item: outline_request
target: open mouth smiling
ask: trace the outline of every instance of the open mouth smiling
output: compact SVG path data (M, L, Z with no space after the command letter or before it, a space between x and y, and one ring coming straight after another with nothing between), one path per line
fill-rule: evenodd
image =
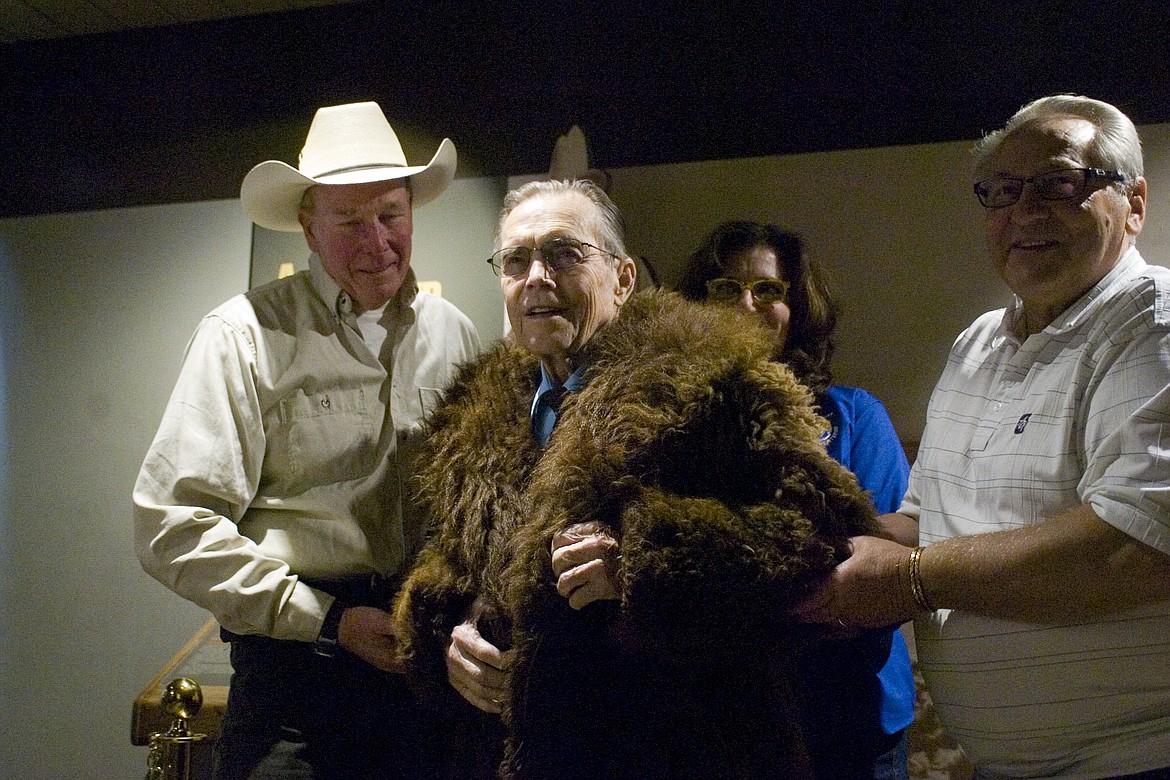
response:
M381 274L396 269L400 263L394 262L389 262L373 267L362 269L362 272L374 275Z
M525 310L525 316L530 317L549 317L559 315L565 310L561 307L547 306L533 306Z
M1011 244L1011 250L1033 251L1048 249L1056 246L1057 242L1050 240L1035 239L1033 240L1024 240L1016 241Z

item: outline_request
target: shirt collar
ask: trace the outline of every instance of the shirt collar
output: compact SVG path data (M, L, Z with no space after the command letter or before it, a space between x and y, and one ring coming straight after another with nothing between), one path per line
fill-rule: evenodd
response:
M1127 278L1137 269L1144 266L1145 262L1135 246L1131 245L1114 266L1102 279L1072 304L1043 330L1058 333L1077 326L1093 313L1102 300L1106 291L1120 279ZM1019 296L1013 294L1012 303L1006 308L996 335L996 344L1003 338L1009 338L1019 343L1018 326L1023 316L1023 304Z
M541 381L534 395L530 411L530 416L535 418L538 405L542 397L556 385L542 363L540 367ZM573 392L580 391L585 385L585 375L587 364L583 363L568 377L562 386L566 391Z
M315 290L322 300L331 305L336 315L344 321L356 317L355 303L349 294L342 289L325 268L317 253L312 253L309 258L310 277ZM417 278L413 268L409 268L407 275L395 297L388 303L390 307L396 306L401 313L410 310L419 292Z

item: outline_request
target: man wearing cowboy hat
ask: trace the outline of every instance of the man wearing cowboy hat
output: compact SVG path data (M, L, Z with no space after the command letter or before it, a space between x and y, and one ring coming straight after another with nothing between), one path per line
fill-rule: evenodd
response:
M428 759L440 748L397 672L395 642L386 608L423 538L423 523L409 500L410 460L420 441L422 420L460 364L476 356L480 345L472 323L450 303L419 291L411 268L412 209L437 197L453 179L457 152L446 138L428 165L409 167L394 132L376 102L324 107L315 114L297 169L276 160L258 164L244 179L240 193L244 210L259 226L303 233L311 253L308 270L235 297L204 317L190 341L175 389L134 488L136 550L145 570L180 595L213 612L229 642L234 673L216 752L216 777L416 777L428 774Z

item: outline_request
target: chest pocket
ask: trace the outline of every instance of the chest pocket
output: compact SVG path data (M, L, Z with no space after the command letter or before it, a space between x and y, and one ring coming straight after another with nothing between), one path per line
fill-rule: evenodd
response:
M313 487L356 479L370 474L376 466L380 420L375 420L371 410L377 404L369 404L361 388L346 388L310 393L300 389L280 401L268 426L268 440L261 489L271 495L292 495Z

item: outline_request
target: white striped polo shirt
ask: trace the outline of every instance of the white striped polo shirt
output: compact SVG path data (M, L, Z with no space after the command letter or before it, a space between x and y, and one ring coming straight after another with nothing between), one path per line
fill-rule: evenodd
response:
M922 543L1028 525L1088 502L1105 522L1170 555L1170 269L1147 265L1133 248L1103 280L1040 333L1020 342L1010 334L1010 326L1020 314L1019 304L981 316L956 341L929 405L927 423L902 511L919 517ZM1048 777L1093 778L1170 765L1170 606L1169 602L1115 615L1100 622L1076 625L1053 615L1052 625L1023 624L942 609L915 624L919 661L942 719L984 777Z

